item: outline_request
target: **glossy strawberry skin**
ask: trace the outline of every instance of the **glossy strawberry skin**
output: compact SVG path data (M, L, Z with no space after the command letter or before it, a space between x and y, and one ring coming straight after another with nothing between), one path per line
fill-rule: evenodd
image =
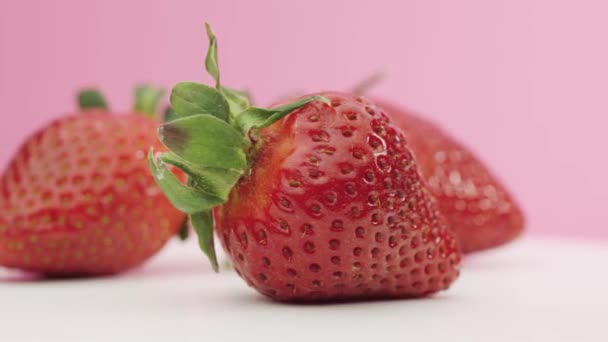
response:
M288 301L337 300L357 298L382 298L423 296L446 288L457 278L460 259L458 245L436 209L433 201L419 179L419 173L401 133L378 108L362 99L335 93L323 93L332 102L332 106L319 102L312 103L292 113L274 125L261 131L259 148L250 175L242 180L232 192L228 202L215 210L216 230L225 249L232 258L236 271L252 286L262 293L275 299Z
M463 252L468 253L496 247L508 243L521 234L524 226L524 216L519 207L507 190L484 164L466 147L433 123L417 115L393 105L378 100L379 105L390 113L394 122L404 131L430 191L437 198L439 207L458 237Z
M148 173L145 155L150 146L163 149L155 135L158 122L139 114L117 115L101 111L90 111L60 119L34 134L19 150L0 179L0 265L52 275L99 275L120 272L140 264L160 249L176 233L185 216L173 208Z

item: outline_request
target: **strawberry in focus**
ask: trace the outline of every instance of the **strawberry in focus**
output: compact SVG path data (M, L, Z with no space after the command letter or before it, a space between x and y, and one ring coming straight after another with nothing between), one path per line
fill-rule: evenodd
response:
M488 249L508 243L520 235L524 226L524 216L512 197L486 166L467 148L433 123L417 115L384 101L378 101L379 105L390 113L393 120L405 133L428 187L437 200L439 208L456 234L464 253Z
M236 92L220 85L215 36L208 27L210 46L206 62L207 69L217 82L215 88L193 83L180 83L174 87L170 101L178 119L160 126L159 137L171 152L149 155L152 172L160 186L177 208L189 214L202 248L217 269L213 239L215 230L233 263L235 271L252 287L273 299L285 301L306 301L413 297L427 295L449 287L459 274L460 253L457 241L436 208L434 200L421 180L417 165L403 134L378 107L364 99L345 94L327 92L294 99L287 104L269 109L251 107L245 98ZM184 185L167 169L168 165L177 166L189 176Z
M72 276L113 274L137 266L154 254L178 231L185 217L170 204L148 173L145 153L151 146L162 148L155 134L159 122L154 117L154 110L163 92L149 87L139 87L136 92L136 107L133 113L118 115L109 111L101 95L94 91L85 91L79 96L82 112L60 118L31 136L17 152L0 179L0 265L56 276Z
M448 287L457 276L458 254L456 243L441 218L422 183L415 162L400 131L379 108L363 99L336 93L320 93L332 103L313 102L293 112L275 124L259 131L255 163L250 174L242 178L231 193L228 202L216 210L216 229L226 250L230 253L236 270L257 289L271 297L284 300L337 299L364 297L405 297L425 295Z

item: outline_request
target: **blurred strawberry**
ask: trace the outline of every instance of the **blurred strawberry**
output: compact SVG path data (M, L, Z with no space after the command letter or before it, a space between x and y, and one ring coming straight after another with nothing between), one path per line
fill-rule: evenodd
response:
M79 97L81 112L60 118L31 136L21 147L0 179L0 265L52 275L95 275L116 273L139 265L159 250L179 229L185 217L172 207L148 173L145 153L151 146L162 149L155 132L159 122L154 118L156 106L162 95L162 90L139 86L136 91L136 103L134 111L121 116L109 111L102 96L96 91L83 91Z
M409 111L384 101L377 101L391 116L396 124L403 129L429 188L437 199L440 210L456 233L464 252L472 252L495 247L507 243L520 235L524 226L524 218L520 209L506 189L490 171L470 150L433 123Z

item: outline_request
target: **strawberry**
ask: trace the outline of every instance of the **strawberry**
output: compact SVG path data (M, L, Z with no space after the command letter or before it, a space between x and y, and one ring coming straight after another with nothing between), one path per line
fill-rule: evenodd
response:
M179 228L185 217L170 204L147 171L145 152L151 146L162 148L154 133L159 122L151 117L162 92L148 87L139 87L135 111L125 115L116 115L105 108L105 102L99 93L92 91L82 92L80 98L82 112L60 118L31 136L18 151L0 179L0 265L51 275L99 275L120 272L140 264L158 251Z
M250 107L242 96L220 85L215 36L207 26L210 44L205 66L216 81L216 89L195 83L179 83L172 91L171 102L178 119L160 126L159 137L171 152L159 154L149 153L150 167L159 184L176 207L189 214L202 248L217 269L213 239L216 232L236 271L249 285L268 297L283 301L304 301L410 297L427 295L449 287L459 274L460 254L458 244L437 209L434 201L421 180L417 165L402 132L381 109L365 99L341 93L325 92L295 99L287 104L269 109ZM186 184L180 183L167 168L167 164L176 166L190 176Z
M440 210L445 216L460 242L463 252L473 252L498 246L507 243L520 235L524 226L524 217L518 206L505 188L482 162L466 147L433 123L417 115L384 101L377 101L381 106L391 114L394 121L405 133L429 189L437 199Z

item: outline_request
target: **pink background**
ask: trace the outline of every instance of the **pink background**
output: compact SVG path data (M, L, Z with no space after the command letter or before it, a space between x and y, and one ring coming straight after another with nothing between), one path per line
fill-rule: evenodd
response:
M604 1L519 0L507 1L462 0L376 1L218 1L66 1L0 0L0 102L2 106L0 129L0 165L4 165L30 131L60 114L74 110L74 92L81 86L100 85L116 108L127 109L130 105L132 84L143 81L169 86L180 80L205 80L202 62L206 45L202 22L211 21L220 39L220 60L226 85L251 88L260 104L296 90L346 89L378 68L387 72L387 79L371 93L402 103L439 120L457 136L471 145L496 171L518 197L527 211L530 231L608 238L608 209L608 163L606 159L608 112L608 43L606 39L608 4Z

